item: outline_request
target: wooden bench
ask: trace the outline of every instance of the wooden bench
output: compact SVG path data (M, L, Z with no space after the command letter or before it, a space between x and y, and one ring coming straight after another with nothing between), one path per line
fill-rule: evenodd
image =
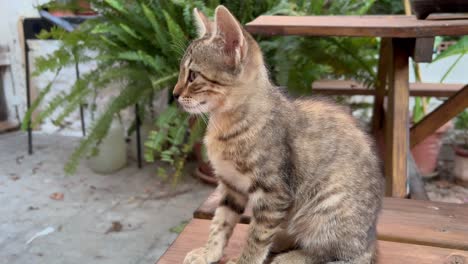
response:
M380 255L378 264L415 263L444 263L468 263L468 205L442 203L394 198L385 198L383 208L378 225L378 234ZM203 246L208 237L210 221L220 200L220 195L216 190L194 213L194 218L164 255L159 260L158 264L175 263L181 263L186 253L192 249ZM252 214L251 208L249 206L237 226L226 252L226 258L232 258L238 256L244 243L248 225Z
M313 93L328 95L347 95L345 96L359 95L376 96L376 89L368 88L363 84L349 80L320 80L314 82L312 85L312 89ZM453 95L463 88L466 84L451 84L429 83L410 83L410 96L437 97L449 97Z
M459 264L468 263L468 251L411 244L402 243L380 240L378 245L379 249L379 264ZM207 241L209 230L210 221L202 219L194 219L187 225L183 231L171 246L159 260L158 264L177 264L182 263L186 254L195 248L203 247ZM225 251L225 255L221 263L225 263L226 260L238 257L246 240L247 228L247 224L238 224L235 229L232 237Z

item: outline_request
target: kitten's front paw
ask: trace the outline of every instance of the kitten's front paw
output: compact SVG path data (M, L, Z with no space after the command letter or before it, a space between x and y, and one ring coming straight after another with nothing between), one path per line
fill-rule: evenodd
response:
M193 250L187 254L184 260L183 264L209 264L207 260L206 259L206 252L205 248L200 248Z
M184 260L183 264L210 264L217 263L222 256L222 253L221 255L217 254L212 254L215 252L210 252L205 249L207 248L200 248L193 250L187 254Z
M232 259L230 260L225 264L237 264L237 259Z

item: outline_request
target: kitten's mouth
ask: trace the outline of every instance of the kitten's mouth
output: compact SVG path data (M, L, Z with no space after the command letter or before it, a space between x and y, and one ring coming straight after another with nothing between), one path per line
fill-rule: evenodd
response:
M202 113L206 111L206 107L207 101L203 101L201 102L200 102L196 105L189 105L181 104L185 111L192 113Z

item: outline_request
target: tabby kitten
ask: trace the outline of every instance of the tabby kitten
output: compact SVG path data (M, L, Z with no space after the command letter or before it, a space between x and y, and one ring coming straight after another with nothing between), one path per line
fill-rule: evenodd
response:
M215 12L215 21L211 22L200 12L194 10L200 37L192 42L181 61L179 78L173 93L182 107L190 113L209 113L210 118L205 138L208 156L219 179L223 197L212 222L209 238L205 247L193 250L186 256L184 264L215 263L222 258L225 246L248 201L253 205L253 216L246 245L238 260L230 262L242 264L264 263L271 252L284 252L275 256L271 263L376 263L376 221L381 204L384 186L384 181L370 138L359 129L356 121L342 108L326 101L314 99L289 99L270 83L259 46L224 6L218 6Z

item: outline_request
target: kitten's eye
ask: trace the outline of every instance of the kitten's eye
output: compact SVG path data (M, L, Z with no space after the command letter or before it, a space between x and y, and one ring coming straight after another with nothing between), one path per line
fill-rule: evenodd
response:
M194 81L198 75L198 73L194 71L190 70L189 71L188 82L190 83Z

